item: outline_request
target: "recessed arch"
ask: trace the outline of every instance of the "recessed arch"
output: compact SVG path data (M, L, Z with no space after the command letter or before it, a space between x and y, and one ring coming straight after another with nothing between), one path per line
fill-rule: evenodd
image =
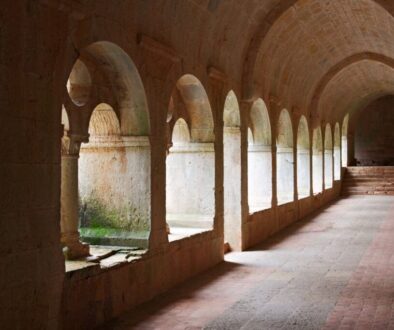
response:
M242 221L241 198L241 143L240 120L240 111L238 101L235 92L231 91L227 94L224 106L223 115L224 128L223 129L223 144L224 174L224 236L225 242L229 244L230 249L240 250L242 247Z
M325 127L324 151L324 185L326 189L332 188L333 184L333 143L331 126L328 122Z
M271 129L270 118L267 107L262 99L257 99L252 105L250 111L250 122L248 130L248 198L249 210L251 213L272 207L272 156L271 133Z
M277 126L277 136L276 140L277 152L277 196L278 204L283 204L294 200L294 165L293 142L293 131L291 118L289 112L285 109L283 109L280 114Z
M334 180L340 180L341 178L341 132L339 123L338 122L335 124L334 133Z
M298 126L297 137L297 189L299 198L304 198L309 196L311 191L310 182L310 140L308 124L307 120L305 116L301 116Z
M312 149L312 158L313 188L313 192L315 195L323 191L323 139L322 134L321 127L318 127L313 130Z

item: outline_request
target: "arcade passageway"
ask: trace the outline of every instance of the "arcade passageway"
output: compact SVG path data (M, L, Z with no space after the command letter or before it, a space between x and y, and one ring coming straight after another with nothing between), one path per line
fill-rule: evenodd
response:
M235 252L227 255L224 263L190 280L153 301L125 314L117 320L106 325L103 329L125 330L130 329L235 329L373 329L394 329L394 260L392 252L394 247L394 210L393 197L383 196L359 196L341 199L308 218L295 224L266 242L244 252Z
M394 184L394 0L1 0L0 15L0 330L83 330L101 327L172 328L251 329L343 327L391 328L392 277L391 254Z

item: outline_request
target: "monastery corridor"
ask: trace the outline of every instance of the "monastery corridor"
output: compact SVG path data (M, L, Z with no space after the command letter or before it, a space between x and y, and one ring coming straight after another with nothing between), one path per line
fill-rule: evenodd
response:
M393 197L381 196L357 196L339 200L311 217L297 223L255 248L242 252L229 253L222 264L174 289L147 305L143 305L103 329L213 329L333 329L394 329L394 260L393 256L394 212Z
M0 330L198 330L238 330L309 329L394 330L394 0L3 0L0 9L0 292Z

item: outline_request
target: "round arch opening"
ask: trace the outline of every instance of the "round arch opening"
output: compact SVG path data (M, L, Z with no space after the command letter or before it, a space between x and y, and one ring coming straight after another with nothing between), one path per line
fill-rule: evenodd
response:
M171 113L171 118L168 122L169 141L166 162L166 220L169 227L169 241L175 240L193 234L212 229L215 212L215 200L214 196L215 178L215 163L213 117L208 97L202 84L194 75L186 74L178 80L172 94L168 109Z
M277 195L278 205L290 202L294 200L294 164L293 141L293 133L291 117L286 109L283 109L280 114L278 121L277 140L276 139L277 153L277 179L276 177L277 185Z
M297 184L298 198L304 198L310 196L311 187L310 186L310 177L311 173L310 166L310 140L308 124L307 119L303 115L299 122L297 134Z
M253 104L250 111L250 124L248 130L248 196L249 212L252 213L272 207L272 152L271 129L270 118L267 107L262 99L258 99Z

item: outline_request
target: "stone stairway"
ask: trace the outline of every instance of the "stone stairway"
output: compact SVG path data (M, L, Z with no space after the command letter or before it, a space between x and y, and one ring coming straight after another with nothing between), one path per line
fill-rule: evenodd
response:
M387 166L365 167L358 166L354 167L349 167L346 169L344 179L342 185L342 195L394 195L394 166Z

